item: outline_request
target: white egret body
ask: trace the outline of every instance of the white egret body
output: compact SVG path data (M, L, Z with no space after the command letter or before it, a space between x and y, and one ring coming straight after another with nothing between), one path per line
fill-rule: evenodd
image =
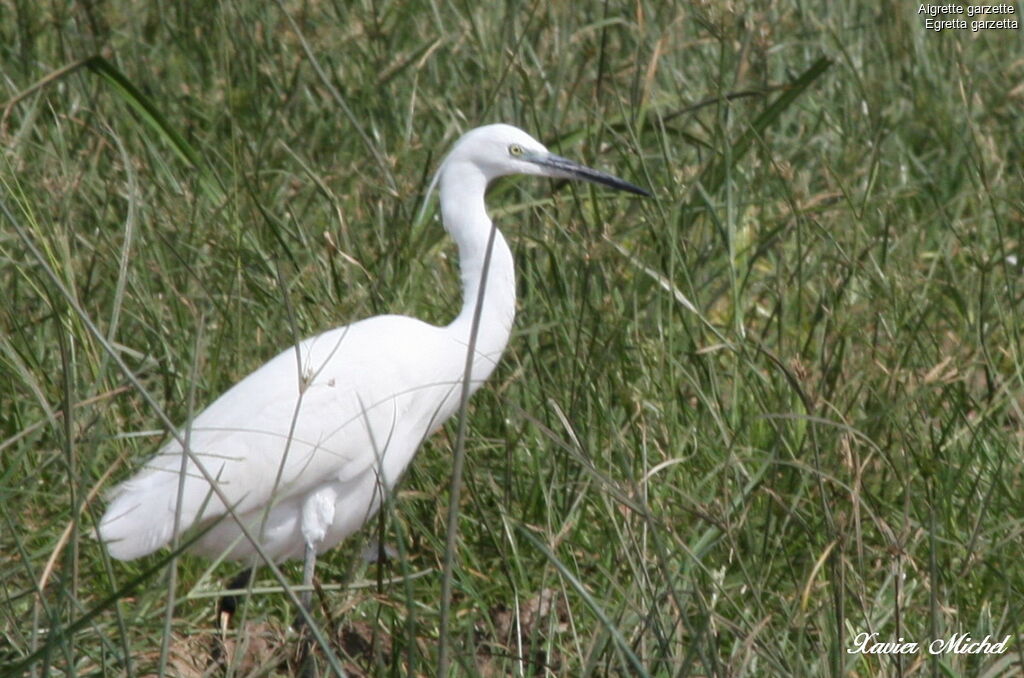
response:
M461 312L451 324L440 328L409 317L390 315L370 318L314 336L284 351L238 383L194 418L185 434L163 447L143 470L117 487L97 530L113 557L126 560L145 556L172 541L176 522L180 532L220 520L193 545L194 553L243 561L257 553L227 512L222 496L274 561L306 557L309 580L315 555L332 547L363 525L402 475L423 440L442 425L459 407L473 321L481 288L484 292L469 389L475 392L491 374L508 341L515 311L515 285L512 255L501 233L495 232L484 286L484 264L492 226L484 205L485 188L492 179L514 173L585 179L639 194L646 192L621 180L551 154L539 142L515 127L499 124L476 128L460 138L439 169L441 215L446 229L458 245L464 298ZM184 460L186 472L180 509L177 500L186 439L192 454ZM222 495L213 494L207 478L215 478Z

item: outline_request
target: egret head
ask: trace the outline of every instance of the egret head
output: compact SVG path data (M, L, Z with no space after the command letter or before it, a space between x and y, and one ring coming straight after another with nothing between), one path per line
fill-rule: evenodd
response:
M513 126L505 124L493 124L470 130L459 139L445 161L445 165L467 162L473 165L483 174L488 183L498 177L513 174L521 174L589 181L640 195L650 196L649 192L609 174L586 167L566 158L553 154L542 144L525 132Z

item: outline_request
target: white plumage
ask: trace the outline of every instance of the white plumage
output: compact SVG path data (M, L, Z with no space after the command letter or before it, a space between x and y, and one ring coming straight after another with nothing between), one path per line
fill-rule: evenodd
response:
M187 436L190 448L270 557L278 561L306 556L308 561L362 527L401 476L423 440L458 410L473 319L482 285L485 256L492 225L484 206L485 187L495 177L515 173L586 179L642 195L645 190L554 155L522 130L501 124L476 128L460 138L439 169L441 214L445 227L458 245L464 298L461 312L451 324L440 328L406 316L378 316L320 334L288 348L227 391L192 420ZM176 440L165 445L140 472L117 487L97 530L112 556L124 560L142 557L169 543L173 536L183 446ZM501 233L495 233L481 311L470 389L474 392L489 377L507 343L515 314L515 286L512 255ZM187 460L179 524L182 531L216 521L227 510L193 460ZM231 517L222 519L193 546L195 553L240 560L256 554Z

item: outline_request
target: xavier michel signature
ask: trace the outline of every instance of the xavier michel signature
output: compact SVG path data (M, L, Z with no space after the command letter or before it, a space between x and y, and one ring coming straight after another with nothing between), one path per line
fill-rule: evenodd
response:
M954 634L947 638L934 639L924 646L930 654L982 654L993 655L1005 653L1011 636L1007 635L1000 642L993 642L991 635L986 635L982 641L976 641L968 633ZM902 637L895 641L877 641L878 633L861 632L853 638L853 647L847 649L847 654L874 654L878 655L911 654L920 653L922 643L907 641Z

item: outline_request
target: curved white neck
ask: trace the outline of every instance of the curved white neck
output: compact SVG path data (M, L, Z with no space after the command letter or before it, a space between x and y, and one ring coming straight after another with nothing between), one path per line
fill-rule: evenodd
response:
M486 212L484 201L487 179L472 165L461 163L444 167L440 180L441 210L445 227L458 246L463 293L463 304L459 315L447 328L459 342L469 345L473 324L479 308L479 320L474 350L479 357L474 362L472 379L474 388L490 375L508 342L514 318L516 301L514 264L511 252L502 234L494 228ZM494 229L489 260L486 253Z

